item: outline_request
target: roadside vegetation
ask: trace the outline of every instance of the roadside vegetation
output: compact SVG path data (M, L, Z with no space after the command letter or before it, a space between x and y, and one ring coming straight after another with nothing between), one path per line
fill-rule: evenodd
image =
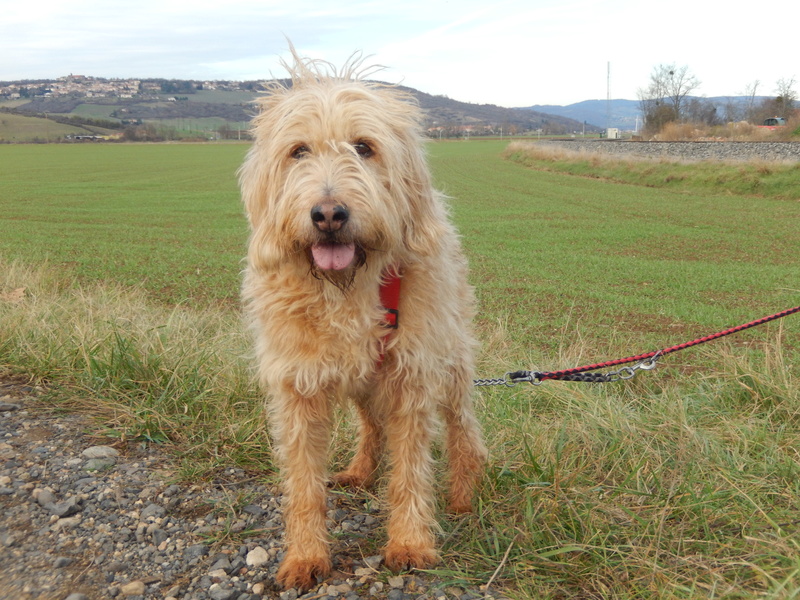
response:
M656 141L739 141L768 142L785 142L789 141L800 142L800 116L796 116L789 119L785 125L771 129L758 126L745 121L733 122L712 125L694 122L667 123L656 133L651 138Z
M704 194L726 194L792 200L800 199L800 188L797 184L800 173L800 163L757 160L747 162L689 161L670 158L650 158L631 155L621 157L598 152L578 151L567 148L524 142L512 142L503 153L506 158L534 169L649 187Z
M491 584L518 598L792 598L800 594L800 385L800 316L793 317L666 358L658 368L629 381L603 385L555 382L478 390L476 400L491 456L474 516L441 519L444 562L439 570L454 583ZM265 421L249 367L250 344L241 324L237 296L246 231L236 189L235 171L247 148L243 145L118 145L110 146L0 146L0 176L6 189L0 202L0 375L31 378L45 385L52 410L78 410L93 417L97 433L113 443L159 444L179 461L178 480L191 481L236 463L263 479L275 475ZM613 168L597 157L529 158L499 142L432 143L431 159L437 184L452 198L453 215L462 234L481 307L476 324L482 343L478 376L496 377L515 369L553 370L652 350L698 337L799 304L800 205L783 165L747 165L753 177L787 179L758 190L726 185L729 165L707 164L698 182L686 172L680 188L672 186L670 163L647 163L648 174L636 174L637 162ZM346 462L354 433L347 413L340 414L333 466ZM375 553L383 540L368 540L365 552Z

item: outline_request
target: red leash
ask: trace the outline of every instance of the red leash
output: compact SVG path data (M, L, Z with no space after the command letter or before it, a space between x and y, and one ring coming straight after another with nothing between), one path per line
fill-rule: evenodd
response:
M489 379L475 380L474 385L478 386L501 385L513 385L519 382L529 382L535 385L547 380L575 381L599 383L627 379L633 376L638 368L648 370L654 368L657 360L668 354L707 342L800 312L800 305L769 316L710 335L660 350L631 356L624 358L557 371L547 372L515 371L507 373L503 379ZM626 367L617 372L607 373L591 373L590 371L626 364L635 362L640 363L632 367Z

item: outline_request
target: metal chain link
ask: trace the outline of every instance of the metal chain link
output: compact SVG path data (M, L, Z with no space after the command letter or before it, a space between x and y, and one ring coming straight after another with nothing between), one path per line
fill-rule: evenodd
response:
M651 357L641 361L635 365L606 373L596 373L591 372L567 374L552 378L564 381L574 381L596 383L612 382L631 379L641 370L649 371L655 368L662 355L660 351ZM476 379L472 382L475 387L501 386L513 387L518 383L528 382L534 385L539 385L543 382L542 373L527 371L516 371L514 372L507 372L503 378Z
M631 367L623 367L617 371L613 371L604 375L608 378L606 381L611 382L622 380L628 380L633 378L639 370L643 370L647 371L652 370L657 366L657 362L662 356L660 351L650 358L642 361Z
M541 382L534 379L536 374L529 371L518 371L514 372L507 372L503 378L475 379L472 384L476 387L499 386L514 387L517 383L524 382L529 382L535 385L539 385Z

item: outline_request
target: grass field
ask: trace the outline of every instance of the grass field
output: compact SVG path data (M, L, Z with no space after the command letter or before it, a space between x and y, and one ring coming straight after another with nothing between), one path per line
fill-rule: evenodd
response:
M40 141L44 142L50 140L62 139L67 135L86 135L92 132L80 127L58 123L52 120L38 117L30 117L9 113L0 113L0 141L9 142L25 142Z
M560 383L480 390L477 401L491 455L475 516L443 521L444 575L477 586L493 578L508 593L523 598L791 598L800 596L800 385L798 379L800 317L794 316L711 345L669 356L658 369L631 381L600 386ZM236 299L246 231L236 188L236 172L246 145L0 146L0 368L37 377L54 387L53 403L92 413L107 435L160 443L183 462L180 478L201 477L233 462L268 477L273 469L257 395L248 376L248 340L241 330ZM518 368L551 370L658 349L800 304L799 203L779 190L758 196L718 188L709 180L647 186L597 179L598 171L571 175L534 160L526 166L502 156L505 143L475 141L431 144L431 161L437 184L452 197L453 216L463 236L481 306L477 326L481 340L480 377L493 377ZM337 431L335 462L345 461L352 432L345 414ZM26 288L21 302L9 292Z

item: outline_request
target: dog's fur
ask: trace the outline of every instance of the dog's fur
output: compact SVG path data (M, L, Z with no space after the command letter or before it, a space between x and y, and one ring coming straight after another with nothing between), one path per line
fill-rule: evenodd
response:
M240 171L240 185L251 232L242 296L255 333L258 374L269 395L272 429L284 477L287 551L277 577L282 586L307 589L332 568L326 525L326 467L335 403L352 398L360 418L360 441L352 463L332 481L357 488L373 483L384 445L388 450L391 473L388 489L390 515L384 561L393 570L431 567L438 559L434 542L434 486L431 447L439 415L447 425L446 447L450 464L449 509L456 512L470 511L473 490L487 455L472 408L474 295L466 280L467 265L440 194L433 190L420 135L420 112L411 97L392 87L364 81L361 60L353 59L339 71L326 62L299 58L292 48L291 86L276 85L260 101L260 113L253 120L254 143ZM378 292L383 278L393 268L402 276L398 329L388 331Z

